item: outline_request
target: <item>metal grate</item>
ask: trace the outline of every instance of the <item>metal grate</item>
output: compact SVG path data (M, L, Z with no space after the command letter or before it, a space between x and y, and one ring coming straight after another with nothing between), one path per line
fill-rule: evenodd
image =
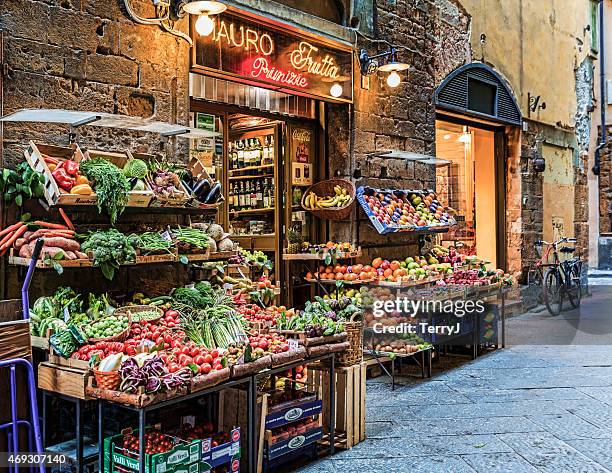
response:
M443 109L490 118L500 122L516 125L521 125L522 116L516 101L509 87L496 72L484 64L474 63L463 66L452 73L442 82L436 91L435 98L436 106ZM468 103L470 79L487 85L496 87L496 92L492 108L494 114L486 114L470 108Z
M237 83L199 74L190 73L190 97L213 102L217 102L279 114L311 119L315 119L315 100L308 98L284 93L273 90Z

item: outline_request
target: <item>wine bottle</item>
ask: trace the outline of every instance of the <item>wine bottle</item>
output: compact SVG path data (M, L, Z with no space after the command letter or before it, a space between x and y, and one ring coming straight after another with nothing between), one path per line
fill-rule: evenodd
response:
M256 193L257 197L256 196L257 204L257 208L262 209L260 208L264 208L263 189L263 185L261 180L257 180L257 189Z

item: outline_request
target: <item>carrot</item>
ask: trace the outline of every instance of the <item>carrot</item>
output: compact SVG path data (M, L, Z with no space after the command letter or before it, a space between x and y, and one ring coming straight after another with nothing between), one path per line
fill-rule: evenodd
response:
M0 242L0 249L3 245L6 241L7 241L14 235L14 231L12 231L4 236Z
M68 227L64 225L60 224L50 223L43 221L38 220L33 222L32 221L32 225L41 226L39 227L54 229L64 229L68 230Z
M74 231L75 229L74 225L68 217L64 210L61 208L59 208L59 212L66 225L67 225L69 229Z
M9 239L9 240L4 243L0 246L0 250L5 250L9 248L15 241L20 236L26 231L27 227L25 226L21 226L20 228L15 231Z
M10 232L11 232L18 229L19 228L25 224L21 221L20 221L16 223L12 225L11 225L0 232L0 236L3 236Z

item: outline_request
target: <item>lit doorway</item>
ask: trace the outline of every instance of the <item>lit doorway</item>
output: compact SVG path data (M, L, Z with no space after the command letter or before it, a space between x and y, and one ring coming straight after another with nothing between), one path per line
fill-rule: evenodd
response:
M455 246L462 254L475 255L493 267L505 267L504 261L500 261L500 236L498 232L499 208L498 178L496 163L496 132L491 130L442 120L436 120L436 157L449 162L436 168L436 189L440 198L455 210L458 224L442 236L442 245L447 246Z

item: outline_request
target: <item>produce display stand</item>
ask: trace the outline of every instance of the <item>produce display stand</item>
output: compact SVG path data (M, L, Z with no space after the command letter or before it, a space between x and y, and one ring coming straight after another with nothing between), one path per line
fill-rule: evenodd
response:
M393 391L398 383L396 381L396 368L395 363L396 359L400 360L400 365L402 359L412 359L419 367L421 371L421 379L431 378L432 374L432 346L410 353L383 352L364 348L364 354L370 357L391 380L391 390ZM383 364L389 359L392 366L390 370Z
M218 392L225 389L247 384L247 388L248 396L252 398L254 390L252 377L248 377L243 379L229 380L221 384L215 385L199 391L175 397L156 403L141 407L109 401L105 399L98 399L98 439L105 439L105 408L111 404L122 409L134 412L138 414L139 459L145 458L144 454L145 442L145 433L147 414L153 411L163 409L185 401L198 399L204 396ZM253 415L254 411L249 411L248 428L249 433L247 437L248 451L253 451L252 443L253 439L251 432L254 425ZM99 445L98 458L100 471L105 471L105 454L103 445ZM145 473L146 461L139 461L138 473Z

